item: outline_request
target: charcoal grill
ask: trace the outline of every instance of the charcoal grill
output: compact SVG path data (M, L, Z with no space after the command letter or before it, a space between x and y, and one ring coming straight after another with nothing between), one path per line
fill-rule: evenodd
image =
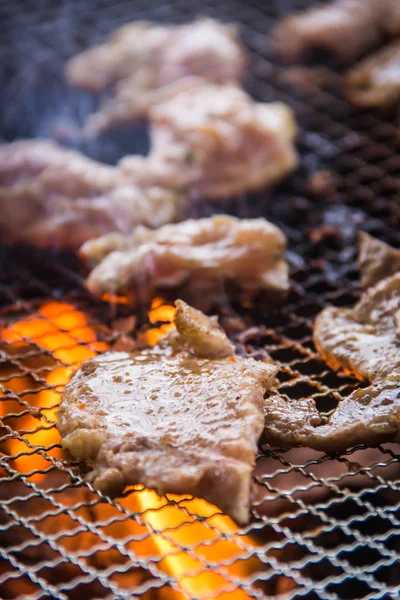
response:
M327 455L304 449L285 451L261 443L254 478L254 500L251 524L240 529L212 507L196 499L171 496L161 498L137 485L114 502L83 484L84 468L63 455L54 418L64 384L81 361L109 348L130 348L133 335L157 337L171 313L168 299L153 299L150 327L140 312L133 317L122 297L111 304L92 300L84 290L78 263L74 257L17 247L0 249L0 337L0 598L110 599L251 598L367 599L399 598L400 476L399 449L396 445L359 446L339 455ZM200 5L203 14L239 22L253 59L246 85L258 99L286 101L295 111L300 125L299 146L302 161L299 170L276 191L233 200L225 209L240 216L263 214L284 228L288 236L292 289L285 307L270 308L260 298L251 305L230 304L220 310L223 317L241 317L250 326L265 325L260 334L248 340L248 351L266 350L281 366L278 389L290 399L312 396L322 411L328 411L360 383L342 373L333 373L317 355L312 343L312 321L325 305L351 306L359 295L356 257L356 231L361 228L395 245L400 245L398 179L400 169L398 116L356 110L340 97L334 74L322 90L313 83L297 86L265 46L265 34L280 15L310 3L301 1L207 0ZM144 18L180 22L191 19L199 9L195 2L142 0L26 1L3 0L0 6L1 47L0 76L1 85L0 134L7 141L19 136L41 136L79 124L98 100L66 89L61 76L63 61L85 47L102 40L111 30L129 20ZM100 142L81 148L92 156L110 162L147 144L141 126L132 131L104 136ZM336 175L328 187L315 191L315 175L326 170ZM207 215L213 207L203 207Z

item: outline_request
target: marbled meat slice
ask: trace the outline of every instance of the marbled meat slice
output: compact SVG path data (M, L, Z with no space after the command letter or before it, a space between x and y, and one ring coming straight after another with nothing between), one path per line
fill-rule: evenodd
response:
M128 24L113 32L104 44L94 47L71 59L67 65L66 74L68 81L78 87L99 92L114 86L111 98L105 101L98 112L90 116L85 128L92 136L111 126L131 121L146 115L150 106L159 100L159 93L171 85L192 76L199 76L214 83L240 82L247 62L246 53L239 39L236 26L225 24L209 18L204 18L182 25L162 25L141 21Z
M155 231L140 226L129 236L113 234L88 242L81 248L80 256L92 270L86 284L93 294L113 293L133 289L147 290L147 294L156 289L174 286L185 283L187 287L218 289L223 281L233 281L239 288L254 291L263 289L283 294L288 290L288 267L285 259L286 237L279 228L262 218L254 219L241 219L224 215L217 215L209 218L190 220L177 224L164 226Z
M241 524L249 520L251 478L258 439L263 429L264 394L273 383L276 370L274 365L234 355L232 346L216 324L180 301L176 326L156 347L131 352L109 352L85 362L65 389L58 417L58 426L65 445L78 459L92 459L94 468L91 477L93 485L105 493L114 495L120 493L126 485L139 483L163 493L193 494L215 504Z
M302 13L287 16L280 22L273 32L271 38L272 43L280 55L290 60L298 58L312 50L325 50L344 61L350 62L376 46L389 36L397 36L400 32L400 3L396 0L335 0L327 4L311 8Z
M234 85L215 85L198 78L192 80L191 84L176 86L164 100L150 108L151 149L148 158L128 157L121 161L121 168L128 174L134 174L135 179L154 182L165 188L181 191L193 198L223 199L253 191L281 180L297 166L297 155L294 145L297 127L291 108L281 103L258 103L243 90Z
M344 77L344 84L345 92L350 101L357 105L365 107L378 107L400 103L400 42L396 41L388 46L366 58L349 70Z

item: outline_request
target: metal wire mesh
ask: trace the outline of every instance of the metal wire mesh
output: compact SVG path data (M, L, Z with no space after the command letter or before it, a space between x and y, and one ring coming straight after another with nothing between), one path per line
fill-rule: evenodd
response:
M54 416L64 384L81 361L108 348L130 348L133 335L141 331L142 314L133 319L128 305L96 302L83 291L78 262L71 256L45 254L22 248L2 249L0 259L0 425L0 598L163 598L316 598L399 598L400 494L398 446L356 447L341 455L327 455L306 449L284 451L261 444L254 479L253 516L249 526L239 529L214 509L193 498L160 497L140 487L128 489L118 501L110 501L82 483L83 472L62 453ZM246 84L254 95L265 100L282 100L294 108L300 125L299 146L302 164L296 173L276 191L234 200L227 209L243 217L262 213L283 227L288 235L292 288L286 305L272 310L260 298L252 306L228 305L221 316L238 315L250 324L265 326L246 344L249 351L267 350L281 368L279 390L290 398L313 396L322 410L328 410L360 383L341 373L334 374L316 354L311 338L313 317L327 304L351 305L358 296L355 237L359 228L399 246L398 158L399 138L396 115L357 111L341 99L334 74L323 90L312 82L299 88L265 47L265 35L278 16L308 2L206 1L200 13L239 22L253 60ZM66 89L61 76L64 61L79 50L98 41L119 24L141 17L180 22L192 18L200 9L186 0L164 3L154 1L10 2L0 4L2 100L0 114L0 132L5 139L48 134L60 119L79 124L97 101ZM84 151L109 162L144 144L137 130L134 135L107 136ZM331 185L316 193L310 179L327 170L336 174Z

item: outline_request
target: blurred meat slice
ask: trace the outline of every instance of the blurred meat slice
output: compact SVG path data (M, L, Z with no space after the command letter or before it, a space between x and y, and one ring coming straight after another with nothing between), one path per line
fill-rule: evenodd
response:
M130 177L121 174L118 168L96 162L75 151L68 150L46 140L25 140L0 146L0 193L1 229L12 240L19 240L37 245L76 249L87 240L112 231L130 232L140 222L153 227L175 219L178 213L179 201L177 194L153 185L141 186Z
M258 440L262 431L264 394L272 386L277 369L274 365L233 355L234 348L215 321L178 300L178 317L175 328L155 347L132 352L108 352L84 363L65 388L59 414L58 426L63 439L63 445L79 458L93 460L94 468L90 476L94 486L108 494L119 494L126 485L140 483L161 493L180 493L197 495L215 504L240 523L246 523L249 518L251 480Z
M396 0L337 0L328 4L312 8L303 13L287 16L280 22L272 34L271 41L277 51L280 55L289 60L300 58L309 51L319 49L325 50L345 62L350 62L356 59L364 53L382 43L387 36L395 36L400 34L400 3Z
M155 231L139 226L130 237L113 234L86 243L80 250L81 257L93 269L87 281L88 287L93 294L122 291L131 288L147 289L149 293L157 288L176 286L184 282L186 288L194 285L198 289L201 285L208 289L220 285L221 281L232 281L240 288L254 291L262 289L282 293L288 291L288 268L284 257L286 242L284 234L275 226L262 218L249 220L220 215L209 218L185 221L179 224L165 226Z
M344 78L344 85L347 96L351 102L360 106L371 107L376 107L388 105L400 102L400 41L395 42L363 60L354 67L350 69Z
M241 80L246 63L246 55L237 33L236 27L206 17L187 24L178 26L170 25L165 26L142 21L129 24L115 31L104 44L90 49L70 60L66 69L66 76L69 82L78 87L99 92L114 85L111 99L107 100L98 112L89 119L87 130L94 134L110 126L145 116L149 107L157 98L157 90L190 76L199 76L216 83L237 82Z
M360 284L362 289L366 289L373 286L380 281L400 271L400 251L364 232L361 232L359 238L359 252Z
M286 105L279 103L257 103L244 91L233 85L212 85L200 79L193 79L190 85L184 86L178 85L166 100L150 109L151 150L148 158L128 157L120 162L122 171L144 181L153 181L164 187L183 191L193 198L224 198L252 191L279 181L294 169L297 163L297 156L293 143L296 132L296 124L291 110Z

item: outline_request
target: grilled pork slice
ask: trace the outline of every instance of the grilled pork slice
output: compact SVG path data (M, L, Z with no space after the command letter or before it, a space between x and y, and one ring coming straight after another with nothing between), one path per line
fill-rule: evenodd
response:
M291 110L286 105L279 103L257 103L244 91L233 85L212 85L200 79L194 79L190 84L177 86L164 101L152 107L150 111L151 143L150 155L146 158L128 157L121 162L121 167L126 173L155 182L164 187L183 191L192 197L220 199L256 190L280 180L296 167L297 156L293 143L296 132L296 124Z
M375 286L367 290L357 305L352 309L342 309L330 307L323 310L317 318L314 327L314 340L317 347L328 363L335 369L342 368L360 378L374 381L379 378L384 378L400 367L399 341L400 325L400 272L382 281Z
M273 383L276 369L273 365L234 355L232 346L217 324L182 302L178 302L178 316L175 329L155 347L130 353L110 352L85 362L65 389L59 413L59 429L65 446L79 459L92 459L94 467L91 478L93 485L105 493L114 495L120 493L126 485L139 483L163 493L193 494L214 503L240 523L246 523L249 518L251 478L258 441L263 428L264 393Z
M308 446L313 449L328 452L339 452L359 444L370 445L391 441L400 441L400 376L397 372L378 380L366 388L357 389L339 403L336 409L325 424L312 399L296 401L288 401L281 397L275 395L266 400L265 410L266 414L266 425L264 439L270 443L285 447L296 445Z
M348 71L344 78L344 85L347 96L351 102L360 106L369 107L376 107L388 105L399 102L400 98L400 41L395 42L363 60L354 67Z
M362 231L359 237L359 253L360 283L362 289L366 289L374 285L380 281L400 271L400 251Z
M298 443L307 445L317 450L322 450L331 452L339 451L362 444L367 446L390 441L400 442L400 372L395 372L382 379L376 381L368 387L355 390L349 396L342 400L326 424L315 428L313 432L300 433L297 439Z
M171 84L191 76L199 76L216 83L237 82L241 80L247 60L244 48L239 39L236 28L232 25L224 24L209 18L204 18L184 25L176 26L171 25L163 26L149 22L141 21L129 24L115 31L104 44L90 49L70 60L67 65L66 76L69 82L78 87L92 91L100 92L114 85L113 96L104 103L99 112L89 118L87 130L93 134L113 125L146 116L148 109L158 98L158 92Z
M17 239L40 246L66 247L76 249L87 240L112 231L131 232L132 228L141 223L151 226L157 226L175 219L179 208L179 195L156 185L139 185L133 178L121 173L118 168L96 162L75 151L65 149L52 142L43 140L25 140L9 144L0 145L0 195L1 227L11 239Z
M176 286L185 282L187 288L201 286L208 289L219 289L221 282L232 281L240 288L252 291L263 289L285 294L288 289L288 268L285 258L286 238L280 229L262 218L254 219L241 219L224 215L218 215L209 218L190 220L177 224L163 226L155 231L139 226L129 237L114 233L88 242L80 250L81 257L92 270L87 280L87 286L93 294L100 295L106 292L115 293L133 288L149 295L155 289Z
M366 291L357 305L352 309L325 308L317 318L314 329L314 340L317 347L331 367L335 369L341 368L350 373L371 382L369 387L357 389L341 402L325 424L313 400L289 401L282 397L273 396L265 401L266 420L265 439L271 443L286 446L301 444L317 450L340 451L358 444L373 444L392 441L400 441L400 272L385 279Z
M344 61L350 62L380 43L388 36L394 37L400 33L400 5L398 0L335 0L328 4L312 8L302 13L288 16L281 21L273 33L271 40L277 51L284 57L290 60L299 58L311 50L322 49Z

